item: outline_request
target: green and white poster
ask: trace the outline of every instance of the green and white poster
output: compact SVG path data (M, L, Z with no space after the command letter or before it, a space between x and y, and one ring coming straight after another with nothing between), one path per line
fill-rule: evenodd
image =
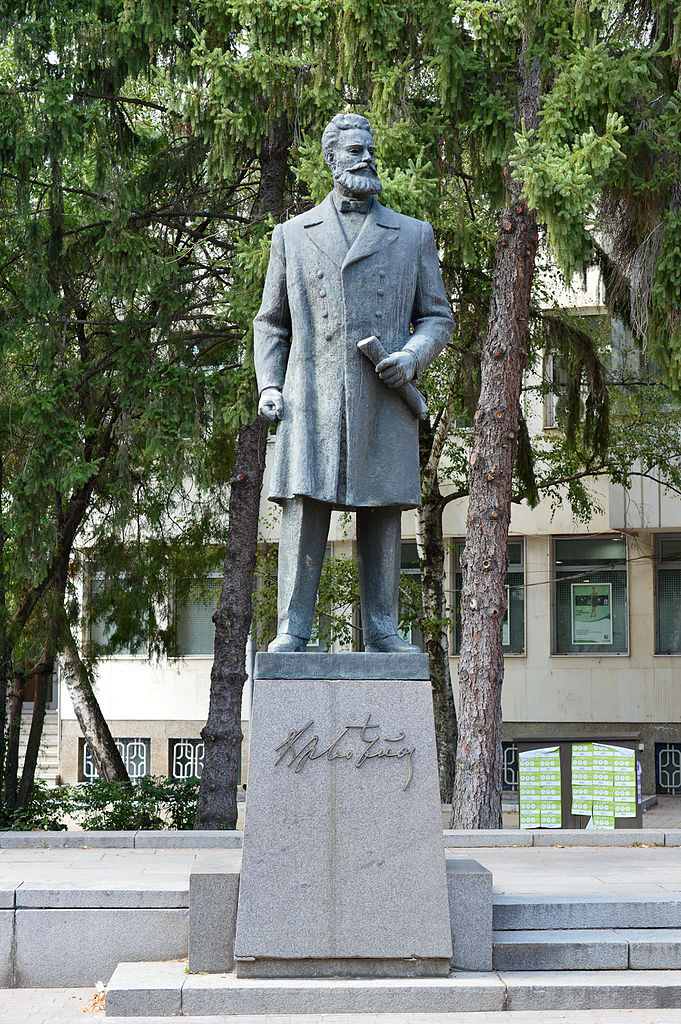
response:
M613 643L612 624L612 584L588 584L571 584L572 596L571 608L572 614L572 644L609 644Z
M560 828L562 815L561 796L560 750L556 746L520 752L518 756L519 762L519 824L521 829L540 828Z
M626 817L636 817L637 810L636 789L636 762L634 750L600 743L574 743L572 747L572 814L590 816L588 827L606 829L615 827L615 818Z

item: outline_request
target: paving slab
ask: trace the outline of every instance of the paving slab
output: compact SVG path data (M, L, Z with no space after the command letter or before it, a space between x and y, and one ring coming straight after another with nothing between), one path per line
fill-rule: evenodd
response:
M191 975L186 978L182 990L182 1011L184 1016L222 1014L276 1014L433 1013L447 1013L465 1011L501 1011L504 1005L504 987L496 974L456 972L447 978L382 980L378 979L280 979L245 979L230 975Z
M501 972L499 976L506 989L508 1010L555 1010L610 1008L681 1008L681 971L659 971L655 972L627 970L627 971Z
M681 847L681 829L674 830L665 832L665 845L669 847Z
M17 987L63 987L92 985L109 980L119 962L126 960L157 961L186 957L188 948L188 909L119 909L115 911L99 909L26 909L15 911L15 983Z
M617 933L629 943L629 966L633 969L681 969L681 929L661 929L620 929Z
M106 992L106 1009L107 1017L114 1016L124 1017L153 1015L160 1016L178 1016L182 1013L181 991L186 975L186 962L171 961L164 963L143 963L121 962L117 967L112 976Z
M605 929L599 930L571 930L515 931L494 931L494 969L501 971L549 971L572 970L626 970L629 965L629 944L623 933Z

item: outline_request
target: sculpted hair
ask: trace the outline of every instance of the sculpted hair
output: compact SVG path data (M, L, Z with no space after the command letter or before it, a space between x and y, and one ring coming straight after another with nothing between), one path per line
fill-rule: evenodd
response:
M371 126L368 120L361 115L352 113L342 113L334 116L322 133L322 150L325 161L331 165L340 130L359 129L367 131L372 134Z

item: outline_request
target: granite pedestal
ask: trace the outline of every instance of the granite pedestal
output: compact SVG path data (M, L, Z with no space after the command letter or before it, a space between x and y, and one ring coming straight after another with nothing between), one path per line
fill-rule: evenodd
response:
M410 977L446 975L452 953L432 705L427 655L315 654L259 654L254 685L247 814L238 907L235 958L238 977Z

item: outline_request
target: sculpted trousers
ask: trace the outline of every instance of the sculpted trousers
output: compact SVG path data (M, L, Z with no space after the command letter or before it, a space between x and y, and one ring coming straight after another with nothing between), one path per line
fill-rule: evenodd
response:
M317 593L330 524L331 506L325 503L302 497L288 500L283 508L279 553L278 584L278 633L288 633L306 639L310 637ZM401 536L401 512L400 508L361 508L356 511L357 545L362 622L365 645L392 635L397 631Z

